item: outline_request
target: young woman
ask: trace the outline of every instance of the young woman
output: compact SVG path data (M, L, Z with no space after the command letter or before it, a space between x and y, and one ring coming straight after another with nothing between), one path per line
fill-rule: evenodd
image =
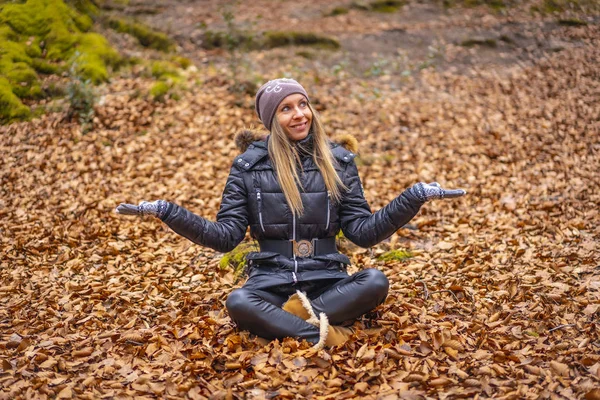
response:
M359 246L370 247L387 238L413 218L425 202L434 199L458 197L466 193L462 190L444 190L437 184L418 183L406 190L385 207L372 214L365 198L354 159L356 150L330 142L304 88L293 79L276 79L263 84L256 96L256 112L271 135L262 137L248 131L238 135L236 142L245 149L234 161L224 191L216 222L211 222L175 204L163 200L119 205L116 211L120 214L157 216L177 233L197 243L222 252L231 251L242 241L249 224L251 236L258 241L260 251L247 254L248 278L242 288L234 290L228 297L226 304L229 314L239 327L266 339L293 337L314 343L316 347L340 344L352 334L352 330L339 325L353 320L382 303L387 296L389 283L385 275L377 269L366 269L349 276L346 271L350 259L336 250L336 235L341 229L345 237Z

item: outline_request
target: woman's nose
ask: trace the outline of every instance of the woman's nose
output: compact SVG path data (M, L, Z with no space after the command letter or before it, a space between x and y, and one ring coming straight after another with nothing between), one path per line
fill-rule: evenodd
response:
M302 111L299 107L295 107L294 110L294 118L304 117L302 116L304 115Z

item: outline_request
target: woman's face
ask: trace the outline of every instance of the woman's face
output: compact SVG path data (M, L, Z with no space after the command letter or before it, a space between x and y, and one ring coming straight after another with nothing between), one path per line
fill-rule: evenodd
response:
M291 94L285 98L279 105L277 109L276 116L278 122L290 140L294 141L298 141L307 137L312 123L312 113L308 105L307 99L301 94Z

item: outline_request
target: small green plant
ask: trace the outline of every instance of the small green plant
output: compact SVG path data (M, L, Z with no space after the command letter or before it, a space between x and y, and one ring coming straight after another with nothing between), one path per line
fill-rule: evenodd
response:
M84 79L79 72L77 59L80 53L75 52L75 61L72 62L69 70L70 82L68 83L66 91L69 104L69 108L67 112L67 119L71 120L76 117L80 124L84 133L90 130L91 128L94 115L95 93L91 79Z
M371 66L365 73L366 76L375 77L377 77L385 74L386 70L385 68L389 63L390 62L384 59L380 59L380 60L375 61Z
M397 250L392 250L382 254L376 258L382 261L404 261L413 257L414 257L413 253L409 250L405 249L395 249Z

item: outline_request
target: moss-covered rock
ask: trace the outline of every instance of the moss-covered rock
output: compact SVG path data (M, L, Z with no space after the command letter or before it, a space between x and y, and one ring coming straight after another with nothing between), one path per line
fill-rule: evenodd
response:
M0 77L0 121L9 123L18 120L24 120L30 117L30 109L21 103L20 99L12 92L10 84L6 78Z
M125 33L134 36L142 46L166 52L170 51L174 47L173 43L166 34L154 31L145 25L135 21L130 21L120 18L112 18L108 20L109 27L110 27L118 32Z
M115 50L111 48L106 39L101 35L94 33L88 33L81 36L79 40L79 50L80 54L75 61L77 64L78 73L85 79L89 79L96 84L107 80L109 75L106 66L108 64L116 66L121 58Z
M269 31L264 33L263 47L270 48L294 45L303 46L313 46L330 49L337 49L341 46L338 41L330 37L324 36L309 32L295 32L291 31L281 32Z
M23 111L23 105L19 99L36 98L43 96L39 81L38 73L49 74L62 72L74 61L77 65L77 70L83 79L89 79L96 83L106 80L108 76L108 67L116 65L120 57L102 36L89 32L93 23L91 15L81 13L68 5L62 0L29 0L21 3L0 3L0 75L5 76L8 86L3 87L3 104L16 109L3 112L2 122L12 121L29 115ZM86 0L78 0L72 2L90 13L97 11L93 3ZM9 96L6 90L10 90L14 96ZM76 51L79 56L74 58Z
M166 61L154 61L151 65L151 73L154 78L161 80L165 80L170 79L175 81L179 80L179 75L178 71L177 66L170 62Z
M176 99L179 98L178 91L181 87L182 78L179 72L180 70L180 65L172 62L163 60L164 61L153 61L149 66L151 76L157 80L150 89L150 94L155 101L165 101L167 93L172 98Z
M167 83L163 81L159 81L154 83L150 90L150 94L155 101L164 101L165 97L169 91L171 86Z
M401 8L405 3L404 1L396 0L375 0L369 4L371 10L376 12L387 13L391 13L395 12Z
M220 262L220 268L225 269L232 268L234 271L234 275L238 276L239 275L244 272L244 268L246 263L246 255L250 252L257 251L256 245L252 243L242 243L229 253L224 254Z

